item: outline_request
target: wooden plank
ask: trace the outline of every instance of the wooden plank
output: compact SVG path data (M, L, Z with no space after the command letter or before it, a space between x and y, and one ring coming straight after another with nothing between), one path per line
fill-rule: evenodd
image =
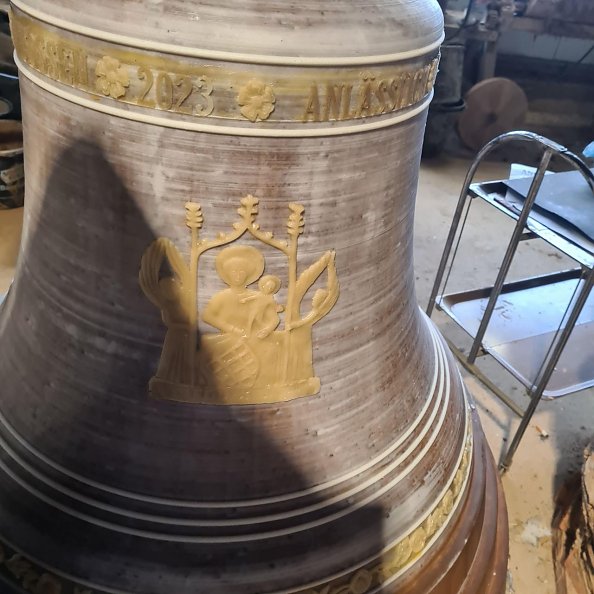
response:
M514 17L511 22L511 28L515 30L524 31L536 34L548 34L557 36L590 39L594 38L594 24L582 22L572 22L555 19L548 21L543 19L530 16Z

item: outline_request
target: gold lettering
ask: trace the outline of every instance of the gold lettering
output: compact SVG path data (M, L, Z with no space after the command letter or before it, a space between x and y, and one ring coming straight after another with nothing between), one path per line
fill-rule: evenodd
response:
M29 62L32 67L40 71L42 62L41 45L41 40L35 34L31 34L31 42L29 56Z
M197 116L205 117L211 114L214 109L214 101L212 97L213 90L214 88L212 83L206 76L200 76L196 82L195 86L204 100L204 105L195 105L194 112Z
M30 45L29 64L35 69L41 72L42 59L41 46L41 42L35 34L31 34Z
M138 104L147 107L155 107L155 102L146 98L153 86L154 78L151 70L142 66L138 68L137 75L140 80L145 82L144 86L140 93L138 100Z
M64 83L73 86L74 84L74 63L73 50L61 43L58 45L59 63L59 80Z
M401 97L401 87L402 75L399 75L390 81L389 93L390 97L393 102L393 110L400 109Z
M408 97L409 97L408 105L413 105L417 100L418 90L419 74L419 70L413 73L409 73L410 80Z
M426 95L430 92L431 88L429 82L431 78L432 67L430 63L424 69L424 75L422 79L422 96Z
M352 119L354 116L350 110L351 101L352 95L352 91L353 87L349 84L346 84L343 89L342 113L342 117L341 119L345 120Z
M433 88L437 72L439 63L439 59L434 59L431 64L428 77L426 89L426 93L429 93Z
M413 103L417 102L419 75L418 71L411 74L410 91L409 95L410 97L409 104L413 104Z
M213 81L186 63L165 61L155 62L149 53L131 49L126 55L114 52L104 56L89 48L89 54L83 37L71 34L64 35L31 18L16 13L11 22L15 47L21 60L44 75L61 83L96 94L105 93L97 86L95 65L102 60L110 60L118 63L118 76L122 79L119 87L108 95L114 100L189 115L204 117L214 112ZM307 98L303 96L304 112L295 114L302 122L341 121L380 115L402 109L422 100L431 90L438 72L439 61L438 57L407 72L397 67L378 67L359 74L351 69L344 69L344 79L337 79L335 70L312 69L316 74L315 82L310 84ZM295 89L297 82L281 79L273 81L280 107L289 105L297 99ZM214 83L229 85L225 92L231 92L238 81L233 82L233 72L220 68L209 70L215 78ZM238 118L237 114L225 101L217 115L223 118ZM279 121L286 118L282 108L277 114ZM136 73L130 85L129 77L132 67Z
M429 72L429 67L427 66L420 71L419 82L417 86L417 93L419 96L419 100L425 96L426 92L427 83L427 79Z
M416 72L414 76L413 91L413 102L415 103L421 100L424 95L424 90L426 85L426 81L424 78L426 73L424 68Z
M31 65L31 58L33 42L31 31L28 27L23 29L22 37L17 33L18 29L15 27L14 22L11 22L11 28L14 37L16 50L19 57L27 64Z
M320 105L319 101L318 88L317 84L313 84L310 90L310 94L306 108L302 118L305 123L311 118L316 122L320 122Z
M344 85L336 85L328 83L326 87L326 97L323 117L323 121L328 121L331 119L336 120L340 120L342 99L343 97Z
M386 101L386 93L388 93L388 85L386 80L381 80L378 84L376 90L376 96L378 100L379 104L377 115L382 114L393 109L393 105Z
M26 32L23 46L23 50L25 55L25 60L27 64L33 65L34 59L34 55L37 48L37 40L35 35L29 27Z
M36 47L36 51L35 58L37 65L37 69L41 72L45 74L46 68L46 53L45 40L40 39Z
M412 104L412 96L414 80L414 75L408 72L403 74L399 76L399 83L400 95L398 99L398 108L401 109L408 106Z
M21 34L18 28L14 26L14 24L11 20L11 29L13 36L16 49L19 56L25 63L30 64L31 62L31 51L33 43L30 28L24 26Z
M387 107L388 111L392 111L398 108L398 94L397 79L392 79L387 82L387 90L390 100L389 107Z
M356 118L371 116L372 84L371 80L367 80L363 84L360 91L359 96L359 101L357 109L355 115Z
M88 56L84 51L77 49L73 50L74 72L74 79L76 85L82 88L87 89L89 85L88 76Z
M48 39L45 43L45 69L44 73L49 77L55 80L59 78L60 71L59 64L58 55L58 51L56 43Z
M173 109L181 113L190 114L192 113L191 107L184 107L184 104L191 94L194 89L191 78L188 76L178 76L175 77L174 82L175 86L181 90L180 94L175 104Z
M156 87L157 99L157 103L160 109L169 110L173 107L173 82L170 76L167 73L161 72L157 76L157 83Z

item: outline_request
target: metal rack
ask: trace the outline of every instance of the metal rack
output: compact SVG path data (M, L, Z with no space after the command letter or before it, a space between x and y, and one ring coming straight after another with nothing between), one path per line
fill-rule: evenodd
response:
M479 153L468 171L460 196L427 308L428 316L437 307L452 319L474 339L467 356L449 341L450 346L460 362L521 418L521 422L500 465L502 472L510 467L515 452L538 405L543 396L554 398L594 386L594 299L589 299L594 282L594 243L578 235L569 233L558 221L534 212L533 207L553 156L558 156L581 174L592 190L594 203L594 176L583 160L563 147L545 138L529 132L520 131L501 135L486 145ZM446 295L445 290L457 253L472 202L478 197L517 222L493 287ZM495 149L510 142L527 142L537 146L542 152L541 160L523 204L513 206L505 200L507 187L504 181L472 184L481 162ZM580 266L567 271L506 283L506 279L519 242L539 238L575 261ZM519 407L476 366L476 358L486 354L491 355L526 387L531 401L525 411ZM505 299L505 309L495 309L501 296Z

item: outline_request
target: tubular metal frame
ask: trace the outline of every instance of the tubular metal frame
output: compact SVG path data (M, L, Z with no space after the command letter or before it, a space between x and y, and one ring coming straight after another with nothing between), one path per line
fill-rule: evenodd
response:
M527 131L515 131L499 136L483 147L469 168L463 185L434 283L426 313L430 318L435 307L439 307L438 296L444 292L452 270L473 198L470 189L477 171L485 157L495 149L510 142L527 142L535 144L542 150L542 157L519 215L495 282L491 289L488 302L467 357L448 339L448 344L461 364L522 419L499 466L503 473L510 467L515 453L530 422L594 285L594 266L587 267L583 265L580 281L564 315L532 386L526 390L531 400L526 410L522 410L499 388L480 371L474 362L482 351L483 340L502 290L517 248L520 241L536 237L527 227L527 222L553 155L560 157L581 173L594 193L594 176L584 161L566 148L546 138Z

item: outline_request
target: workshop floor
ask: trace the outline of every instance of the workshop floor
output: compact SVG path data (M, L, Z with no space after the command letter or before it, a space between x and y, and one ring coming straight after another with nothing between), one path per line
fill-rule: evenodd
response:
M0 210L0 302L2 301L2 297L7 291L13 276L19 247L23 218L23 208L7 210Z
M503 478L510 522L510 551L508 594L556 594L551 551L550 527L553 514L553 499L558 488L568 475L580 468L583 449L588 442L594 439L594 390L588 390L550 402L543 402L538 409L510 468ZM464 161L445 158L437 161L424 163L421 170L416 213L415 261L418 301L425 309L468 164ZM473 205L457 260L448 289L459 290L486 287L492 285L513 227L511 221L480 200ZM518 424L518 418L470 375L464 374L470 389L476 400L487 439L497 461ZM511 275L518 278L571 267L571 263L543 242L537 240L521 243ZM527 401L524 389L496 362L485 360L480 363L481 367L494 382L524 407ZM433 317L444 334L461 346L470 344L467 336L438 311ZM486 163L476 179L488 180L501 179L509 176L509 165Z

